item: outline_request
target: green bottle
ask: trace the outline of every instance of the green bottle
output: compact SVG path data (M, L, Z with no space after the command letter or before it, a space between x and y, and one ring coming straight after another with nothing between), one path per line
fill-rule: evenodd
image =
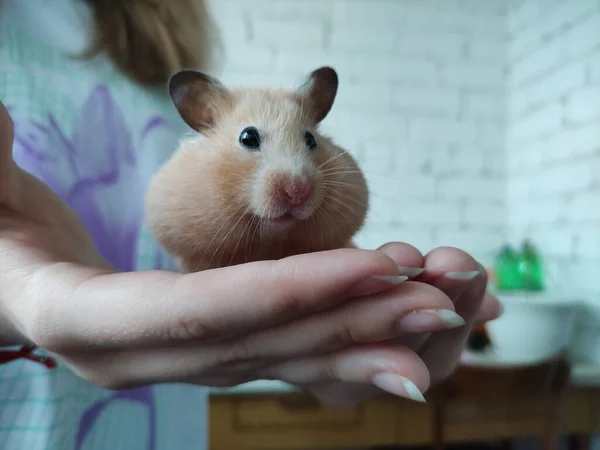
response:
M521 273L519 269L519 265L520 259L518 254L507 244L502 247L495 260L495 268L496 286L498 291L512 291L522 289L522 282Z
M528 291L543 291L544 287L544 272L541 258L532 242L528 240L525 240L522 246L519 265L519 269L523 283L523 288Z

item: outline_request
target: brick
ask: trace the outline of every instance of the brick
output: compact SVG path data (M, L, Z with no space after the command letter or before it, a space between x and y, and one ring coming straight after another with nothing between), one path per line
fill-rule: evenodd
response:
M556 193L565 193L580 192L590 188L598 173L600 173L600 157L593 159L573 160L568 163L564 163L558 166L553 166L545 169L539 173L540 180L534 187L540 196L547 196Z
M511 33L515 33L519 30L525 28L525 26L530 24L538 19L540 11L539 10L539 0L530 0L522 2L516 9L509 12L508 17L508 29Z
M433 86L436 82L436 65L434 61L414 58L403 58L365 54L357 54L353 59L352 71L358 78L374 81L382 81L415 86Z
M591 50L600 45L600 21L600 12L597 12L589 15L583 22L580 22L567 33L563 36L562 43L564 46L565 52L568 57L574 58L588 54Z
M474 142L476 134L476 129L475 124L468 122L462 122L453 120L441 119L415 118L409 122L409 136L412 141L421 142L444 143L469 144Z
M517 61L522 59L526 54L530 53L542 43L543 37L541 25L537 23L534 23L526 28L520 29L510 37L508 44L507 53L509 57L510 61Z
M567 160L572 157L572 142L569 134L566 130L562 130L534 144L536 149L540 155L539 162L543 164L554 163Z
M499 64L478 64L464 63L449 64L441 68L439 72L439 79L441 84L445 86L472 88L485 88L498 90L503 89L504 84L503 77L503 67Z
M481 148L490 148L496 151L504 152L505 140L506 135L505 132L505 128L500 121L488 121L480 120L475 125L477 129L477 136L476 143Z
M483 165L484 163L483 171L484 175L488 175L497 178L504 177L507 172L507 157L503 146L501 144L497 147L491 147L488 149L480 147L483 154Z
M437 149L431 155L431 162L432 172L437 175L444 175L479 174L482 172L484 164L484 154L477 147L453 146L444 146Z
M590 56L587 62L587 69L589 76L590 81L596 82L600 81L600 52L596 52L596 53Z
M533 244L547 255L554 256L570 256L573 251L574 238L571 229L560 227L555 227L539 226L531 237Z
M502 179L497 179L471 176L467 178L457 177L438 180L438 194L440 198L448 199L452 200L457 199L469 199L502 200L504 197L504 184Z
M568 215L570 219L575 222L588 223L592 222L598 226L598 222L600 222L600 209L598 205L600 202L600 189L596 189L578 195L573 198L568 207Z
M365 26L360 28L347 26L346 27L338 26L333 29L330 37L329 48L335 51L352 51L382 53L390 52L394 49L396 36L394 28L378 27L369 27Z
M310 1L289 1L267 0L253 0L248 9L258 16L271 20L288 21L292 21L296 20L301 21L318 20L330 19L334 13L334 2ZM213 0L212 3L220 2L222 0ZM247 2L238 2L240 4Z
M423 199L426 200L433 199L435 192L435 180L433 176L421 175L399 171L398 170L395 176L397 177L398 190L394 192L399 195L395 198Z
M561 1L544 16L541 29L545 35L550 35L570 26L576 26L581 19L588 16L594 12L599 10L599 5L597 0L579 0L575 1Z
M497 226L504 223L506 218L507 212L506 207L502 204L496 204L486 201L475 201L471 200L464 205L462 223L472 225L486 225Z
M572 153L575 155L588 155L594 152L600 151L600 121L596 121L583 126L573 128L569 130L569 136L572 147Z
M556 103L533 113L519 120L513 124L509 124L508 132L514 140L537 137L546 133L553 132L560 129L562 125L562 109L560 104Z
M244 72L250 71L254 74L258 74L263 73L267 74L272 73L276 66L276 52L268 48L263 48L246 44L242 42L225 48L225 55L226 63L224 67L225 71Z
M475 93L467 92L463 94L464 102L464 113L467 118L482 118L503 119L505 112L505 104L506 98L504 95L491 93Z
M574 255L578 257L600 259L600 234L598 231L598 226L574 226L575 233L574 246ZM600 204L600 195L598 201Z
M434 61L406 58L393 58L389 56L374 55L367 52L331 51L318 51L309 55L295 54L288 52L278 52L277 59L277 66L279 71L296 74L308 72L323 65L330 65L336 69L340 78L340 84L348 82L356 82L373 83L382 82L424 87L436 85L436 66Z
M398 53L415 56L438 59L456 60L462 54L465 43L464 37L456 33L435 34L429 33L419 34L415 32L408 32L399 36L395 49Z
M391 88L389 85L370 83L348 83L340 84L335 102L338 108L351 108L355 109L372 108L377 109L377 111L386 111L390 109L391 103Z
M416 143L408 141L399 141L392 138L390 144L393 150L394 160L394 169L400 173L405 172L413 174L416 173L431 173L431 158L433 146L421 143ZM369 152L368 143L365 150L366 155Z
M450 246L459 248L474 255L485 252L497 252L498 249L504 242L505 233L502 226L495 227L483 226L473 226L466 229L453 229L449 227L443 227L438 232L438 245L443 246Z
M499 39L471 38L467 44L467 58L476 61L497 63L500 60L506 59L508 48L507 41Z
M585 66L583 62L579 62L568 65L567 67L548 73L548 75L539 79L534 83L527 84L520 89L511 92L510 99L510 109L512 114L516 115L521 114L528 109L539 105L545 102L554 101L559 99L576 88L582 86L585 82Z
M388 140L376 140L374 139L364 146L361 157L359 159L360 168L365 174L365 176L382 177L388 178L393 176L393 170L395 166L395 150Z
M576 123L588 121L598 118L600 115L600 86L591 86L576 92L570 95L565 106L565 119L571 123Z
M459 113L460 101L459 93L456 90L440 88L432 88L410 87L399 86L392 89L392 106L398 109L421 112L445 115L446 116L455 116Z
M278 71L282 73L291 74L297 77L306 75L317 68L323 66L332 66L338 73L340 85L346 84L355 73L353 61L354 55L348 52L339 52L318 50L307 52L298 52L278 51L276 57L276 66Z
M300 49L306 51L313 49L322 49L324 44L324 24L313 21L296 21L298 20L284 21L255 18L253 29L253 34L252 45L256 44L271 48L290 50L296 50Z
M355 24L360 23L368 25L387 25L396 23L403 19L408 9L408 5L403 5L395 0L356 0L354 1L347 1L335 2L334 9L335 24Z
M516 204L511 205L510 214L520 219L520 223L531 224L555 224L564 218L564 210L566 202L564 197L554 196L552 198L546 199L537 199L534 201L525 201L522 199L518 200Z
M504 16L507 12L507 2L504 0L490 0L486 1L476 0L460 0L458 3L460 10L467 14L478 16L482 15L491 16Z
M401 208L397 209L393 219L394 223L413 226L455 225L459 225L461 217L460 212L460 207L458 203L421 200L403 201Z
M376 111L348 111L341 109L336 109L334 104L334 108L322 123L321 127L322 131L331 136L340 145L345 148L357 148L365 145L374 140L389 136L393 136L400 141L407 139L407 126L406 121L403 117L393 114Z
M543 46L512 66L508 76L509 86L516 87L526 82L530 81L537 76L552 70L562 63L564 56L562 40L556 39L543 45Z

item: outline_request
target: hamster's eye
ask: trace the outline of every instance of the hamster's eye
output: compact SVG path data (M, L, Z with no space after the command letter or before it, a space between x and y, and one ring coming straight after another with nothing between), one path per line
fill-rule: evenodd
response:
M306 131L305 131L304 135L304 139L307 146L310 150L313 150L318 146L314 137L310 132Z
M246 127L242 132L239 137L239 141L242 146L250 150L257 151L260 147L260 134L258 130L254 127Z

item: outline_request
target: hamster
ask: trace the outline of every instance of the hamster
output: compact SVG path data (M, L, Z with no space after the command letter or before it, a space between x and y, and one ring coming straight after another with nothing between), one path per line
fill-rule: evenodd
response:
M364 175L353 157L317 129L331 109L338 89L338 75L332 67L322 67L309 74L304 84L296 89L246 87L231 89L210 75L191 70L183 70L173 75L168 84L169 95L181 118L196 133L181 141L179 148L150 181L146 202L147 221L151 231L163 247L177 258L183 272L193 272L254 261L280 259L291 255L354 246L352 239L364 224L368 208L369 193Z

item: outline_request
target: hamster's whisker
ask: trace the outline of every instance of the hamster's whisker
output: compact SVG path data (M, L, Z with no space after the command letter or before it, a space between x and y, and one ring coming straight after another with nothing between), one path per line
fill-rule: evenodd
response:
M231 255L230 261L229 261L228 265L231 265L233 261L237 251L239 245L246 231L253 222L252 220L248 220L241 233L238 239L235 247Z
M336 155L335 155L324 162L317 167L317 169L321 169L323 167L327 164L334 161L339 158L347 154L348 152L349 151L344 151L340 153Z
M367 208L368 204L364 202L362 202L354 197L348 194L329 187L327 187L327 191L332 193L337 197L354 202L357 206L361 206L363 208Z
M261 223L260 219L256 218L256 219L253 218L254 225L253 227L254 231L252 233L252 237L248 246L248 240L246 243L246 251L244 259L244 262L246 262L250 256L253 247L255 236L261 225ZM250 237L250 233L248 233L248 237Z
M243 209L245 205L243 201L239 201L240 207L238 207L228 216L223 220L219 228L214 232L211 240L205 250L201 258L203 260L210 249L213 243L223 228L228 224L230 219L231 219Z
M356 216L356 212L348 205L335 197L333 197L333 196L328 199L336 203L341 206L342 206L353 215ZM352 220L351 221L352 217L345 214L344 215L342 211L339 211L341 215L342 215L344 219L348 220L348 222L354 226L357 225L357 222ZM358 220L358 217L355 217L355 220Z
M209 266L212 261L212 260L216 255L218 251L229 236L235 229L244 216L251 210L251 206L248 206L246 209L240 216L236 222L222 240L217 248L213 253L212 257L209 261Z

